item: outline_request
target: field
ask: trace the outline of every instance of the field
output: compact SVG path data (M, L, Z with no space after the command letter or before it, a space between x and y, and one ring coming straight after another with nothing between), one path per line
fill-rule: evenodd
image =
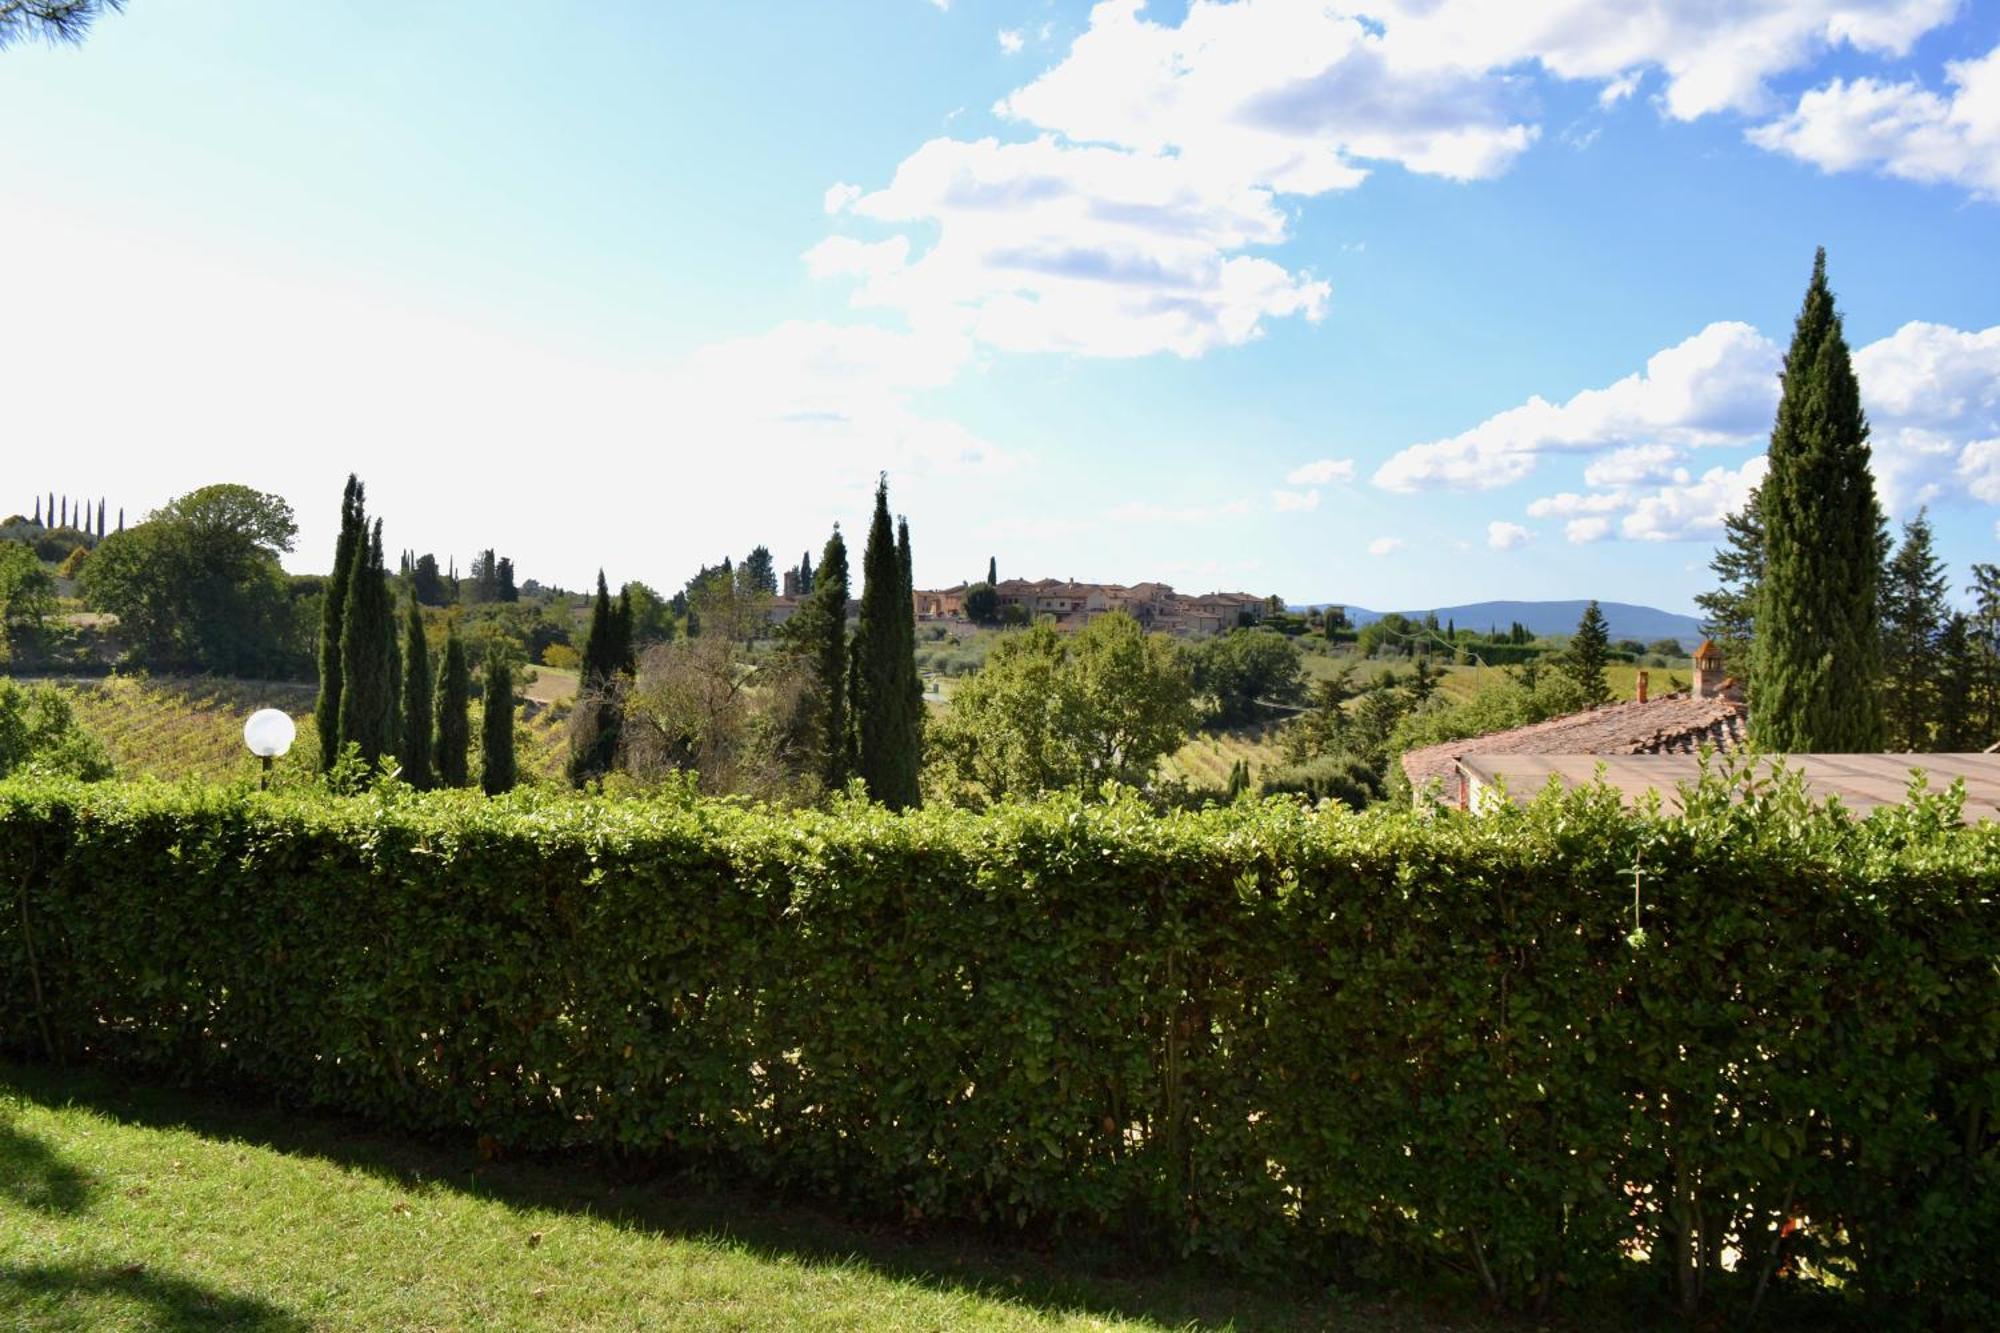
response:
M1000 1329L1335 1328L1364 1332L1475 1327L1313 1290L1237 1286L1184 1271L1146 1269L1110 1253L1079 1254L1076 1244L1004 1247L969 1236L861 1225L811 1208L683 1180L612 1175L583 1163L487 1161L469 1144L422 1144L242 1099L174 1092L107 1073L0 1064L0 1305L12 1330L266 1330L512 1327L652 1329Z
M293 753L307 756L317 752L312 713L317 687L299 682L261 682L199 677L151 679L138 676L63 682L81 724L106 744L120 777L197 778L213 782L255 777L260 767L246 749L242 737L243 721L258 708L277 707L291 715L300 728Z
M1277 723L1214 733L1199 733L1162 764L1161 775L1169 779L1179 778L1199 787L1221 788L1227 785L1232 766L1239 759L1247 762L1253 782L1262 777L1266 769L1283 765L1286 759L1278 743L1280 732Z

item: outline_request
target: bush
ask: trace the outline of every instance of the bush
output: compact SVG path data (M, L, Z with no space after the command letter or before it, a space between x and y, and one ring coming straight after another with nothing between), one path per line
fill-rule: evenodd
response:
M112 776L112 764L102 744L76 721L70 699L53 685L21 685L0 676L0 777L19 771L94 780Z
M1788 1299L1824 1274L1832 1316L1973 1326L2000 1318L2000 980L2000 829L1963 827L1940 797L1862 820L1806 806L1792 786L1696 792L1687 818L1635 813L1601 790L1486 816L1319 812L1282 800L1155 817L1130 800L892 814L860 804L784 815L726 802L383 792L349 798L40 780L0 786L0 1047L154 1065L189 1079L229 1079L417 1130L490 1137L504 1148L580 1147L736 1164L760 1176L910 1215L1155 1236L1175 1248L1342 1281L1373 1273L1414 1285L1474 1272L1495 1296L1532 1308L1557 1293L1704 1292L1716 1326L1735 1321L1762 1273Z
M1264 796L1301 796L1312 802L1334 800L1356 810L1364 809L1386 795L1383 774L1361 758L1345 754L1333 754L1268 771L1259 788Z
M553 642L546 645L541 651L541 660L543 665L553 668L565 670L576 670L580 667L581 656L577 649L567 643L557 643Z

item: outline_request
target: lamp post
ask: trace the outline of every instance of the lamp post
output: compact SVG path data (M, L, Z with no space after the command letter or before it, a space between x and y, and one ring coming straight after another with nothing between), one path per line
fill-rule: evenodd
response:
M254 712L246 721L244 728L244 741L251 753L259 757L261 761L260 789L268 789L268 780L274 758L284 755L292 745L296 734L295 722L285 713L277 709L265 708Z

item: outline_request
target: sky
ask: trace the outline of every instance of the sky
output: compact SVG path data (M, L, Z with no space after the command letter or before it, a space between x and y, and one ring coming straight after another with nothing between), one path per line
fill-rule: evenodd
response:
M839 524L858 541L880 472L911 525L918 584L1014 576L1173 584L1396 609L1500 598L1600 598L1691 610L1721 525L1761 473L1782 356L1817 247L1823 245L1872 424L1879 491L1898 523L1927 506L1956 589L1971 561L2000 559L2000 11L1991 0L1355 0L1104 0L766 0L732 5L364 0L308 7L237 0L133 0L74 47L16 43L0 62L0 446L1 512L51 490L107 499L133 517L203 483L236 481L285 496L300 521L294 571L329 563L345 474L359 473L389 545L458 561L494 546L526 577L580 588L604 571L671 591L704 564L766 544L789 566Z

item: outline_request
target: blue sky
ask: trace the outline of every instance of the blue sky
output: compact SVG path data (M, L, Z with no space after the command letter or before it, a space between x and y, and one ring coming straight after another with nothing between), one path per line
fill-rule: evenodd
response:
M1899 518L1927 502L1953 570L2000 555L2000 6L1939 0L1715 0L1699 8L1610 0L1159 3L893 0L738 5L357 3L320 7L136 0L77 47L0 51L0 440L21 508L38 489L105 495L135 513L205 481L238 480L285 494L301 517L299 570L325 563L345 472L360 471L392 545L458 556L495 544L528 576L580 586L598 569L672 588L702 563L768 543L784 562L865 520L872 476L886 467L927 585L978 575L993 554L1007 575L1166 581L1403 608L1499 597L1602 597L1685 609L1703 586L1718 519L1756 478L1781 351L1817 244L1825 244L1876 430L1882 491Z

